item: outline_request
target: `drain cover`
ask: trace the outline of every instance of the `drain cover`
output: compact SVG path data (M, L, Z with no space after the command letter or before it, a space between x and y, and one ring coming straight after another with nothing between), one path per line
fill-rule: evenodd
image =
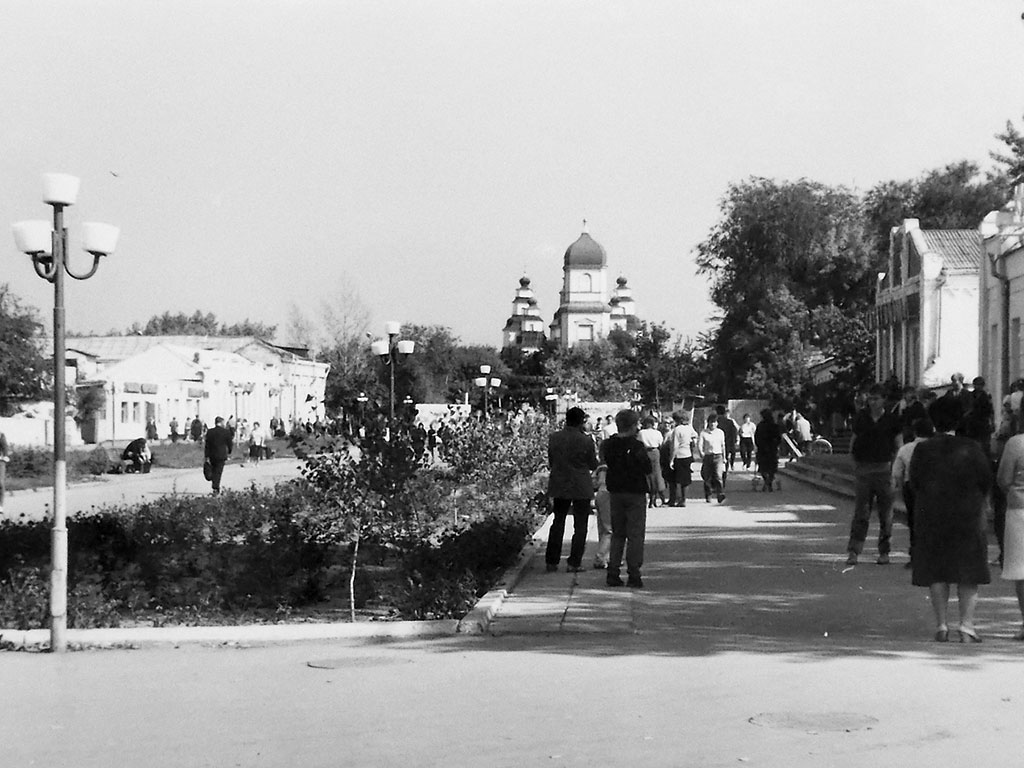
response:
M346 657L331 659L324 659L308 661L306 666L316 669L337 669L382 666L403 663L409 663L410 659L381 657Z
M762 727L791 729L812 732L846 732L870 728L878 722L876 718L858 713L840 712L779 712L777 713L762 713L750 718L748 722Z

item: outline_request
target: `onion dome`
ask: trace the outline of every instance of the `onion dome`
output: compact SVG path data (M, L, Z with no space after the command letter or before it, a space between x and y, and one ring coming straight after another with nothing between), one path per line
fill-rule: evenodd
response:
M601 245L591 238L588 233L583 232L577 240L567 248L564 257L564 263L566 267L572 266L583 267L605 267L607 262L605 250Z

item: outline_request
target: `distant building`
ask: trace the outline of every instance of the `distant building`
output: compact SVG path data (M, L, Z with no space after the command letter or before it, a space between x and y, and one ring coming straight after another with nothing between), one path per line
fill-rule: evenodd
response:
M938 387L948 385L953 372L962 372L969 382L979 371L979 338L977 321L979 310L979 268L982 252L981 241L976 230L921 230L918 219L910 218L891 230L888 270L880 274L877 286L875 316L876 348L875 380L882 381L894 375L904 384Z
M289 425L321 416L329 365L309 359L306 349L277 346L254 337L160 336L110 336L102 337L76 337L67 339L67 358L75 364L77 389L99 388L104 392L106 405L94 418L80 425L84 442L141 437L149 420L154 420L161 438L168 436L170 419L177 419L179 432L185 432L196 415L211 427L216 416L243 418L266 425L275 416Z
M604 248L587 233L584 221L584 232L565 251L563 269L563 285L560 294L560 303L549 326L550 340L564 349L585 345L606 337L615 329L634 333L639 327L632 290L624 277L618 277L614 289L609 286L607 258ZM526 352L539 350L544 342L543 326L540 321L540 313L528 278L524 276L514 298L512 313L503 330L503 346L519 348Z

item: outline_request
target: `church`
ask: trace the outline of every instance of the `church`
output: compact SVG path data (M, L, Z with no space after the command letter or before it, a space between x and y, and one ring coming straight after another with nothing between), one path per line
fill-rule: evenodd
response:
M609 286L607 255L604 248L589 235L584 221L583 233L565 251L563 269L563 284L560 293L560 303L548 328L550 340L563 349L584 346L607 336L615 329L635 333L639 326L632 294L625 277L618 277L613 288ZM532 353L541 349L546 339L542 317L528 277L524 276L520 280L512 305L512 312L503 330L503 348L519 348L523 353Z

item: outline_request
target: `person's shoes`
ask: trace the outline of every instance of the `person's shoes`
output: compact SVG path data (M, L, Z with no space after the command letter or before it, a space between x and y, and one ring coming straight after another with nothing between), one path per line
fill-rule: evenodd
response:
M627 581L627 586L631 588L643 588L644 586L643 582L641 577L637 576L635 577L630 577Z
M546 566L546 571L549 572L556 572L558 568L557 564L547 563Z
M618 576L609 574L606 579L606 585L610 587L620 587L624 585L623 580Z
M856 552L850 552L846 560L846 565L855 566L858 562L858 556Z
M948 634L948 628L943 627L938 629L937 629L934 636L934 640L937 642L945 643L949 641Z
M982 640L974 628L968 628L961 624L959 627L960 639L960 643L982 643Z
M879 554L876 561L876 564L881 565L890 565L890 556L887 554Z
M572 573L576 573L581 572L584 570L582 566L578 565L570 565L572 564L566 566L566 572Z
M710 501L710 496L709 494L705 494L705 500L708 504Z
M718 503L722 503L725 499L726 497L724 493L720 493L719 495L718 493L717 499Z

